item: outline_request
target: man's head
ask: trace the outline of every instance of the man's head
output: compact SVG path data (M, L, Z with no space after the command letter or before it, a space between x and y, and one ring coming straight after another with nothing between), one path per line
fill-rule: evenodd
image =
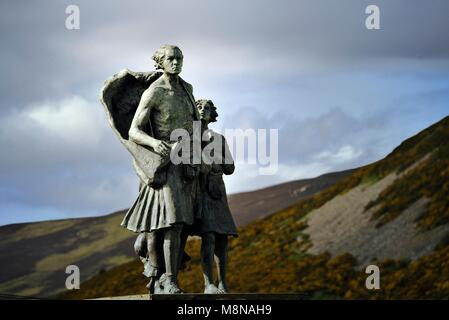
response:
M156 69L161 69L165 72L169 74L178 74L182 71L183 57L182 51L176 46L172 45L167 45L167 44L160 47L154 54L152 58L155 62Z
M207 99L201 99L196 101L196 105L200 115L202 121L207 123L216 122L217 120L218 114L216 110L217 109L214 105L212 101Z

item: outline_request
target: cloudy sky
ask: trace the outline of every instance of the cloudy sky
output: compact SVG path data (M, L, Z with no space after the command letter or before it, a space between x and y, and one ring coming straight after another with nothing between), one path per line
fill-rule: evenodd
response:
M185 57L182 77L193 85L195 97L212 99L219 108L219 120L212 128L222 132L228 128L279 129L279 169L276 175L264 176L258 174L258 166L240 162L234 175L225 179L230 193L254 189L290 180L312 177L328 172L356 167L382 158L402 141L449 114L449 80L448 1L363 1L359 0L347 1L204 0L184 1L41 1L2 1L0 5L0 148L0 224L105 214L131 205L137 194L137 179L132 168L130 157L108 126L99 96L104 80L121 69L148 71L153 69L152 54L163 42L180 45ZM380 7L380 30L367 30L365 9L371 3ZM66 30L66 7L71 4L79 5L80 13L80 30Z

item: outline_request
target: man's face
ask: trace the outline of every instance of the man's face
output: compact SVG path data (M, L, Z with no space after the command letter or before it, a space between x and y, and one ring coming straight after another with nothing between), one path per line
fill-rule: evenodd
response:
M178 74L180 73L182 69L183 59L182 54L179 50L171 48L167 48L165 51L165 56L162 62L162 66L164 71L169 74Z

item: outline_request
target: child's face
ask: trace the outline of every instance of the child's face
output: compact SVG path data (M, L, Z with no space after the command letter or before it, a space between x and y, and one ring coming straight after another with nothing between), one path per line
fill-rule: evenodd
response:
M210 118L212 109L209 103L205 103L207 104L201 104L198 106L198 110L202 121L208 123L210 122Z

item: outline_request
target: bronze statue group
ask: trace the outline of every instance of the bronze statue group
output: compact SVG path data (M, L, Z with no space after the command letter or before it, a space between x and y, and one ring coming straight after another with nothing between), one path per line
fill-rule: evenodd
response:
M213 294L227 293L226 274L228 243L228 236L237 236L237 230L228 205L223 177L233 173L235 168L225 137L209 129L209 124L216 121L218 116L217 109L211 100L203 99L194 101L192 86L179 77L183 62L183 54L177 46L163 45L153 56L157 71L147 73L124 70L106 82L102 99L112 127L133 157L133 163L140 180L139 195L123 220L122 226L139 234L135 243L135 250L144 264L144 275L149 278L148 289L151 294L175 294L183 292L178 283L178 272L190 258L184 251L188 236L201 236L201 258L204 280L204 293ZM191 162L174 164L170 157L174 151L175 142L170 140L173 130L182 129L189 133L191 149L189 155L193 156L194 122L200 122L201 137L208 137L200 142L202 150L214 141L220 140L221 148L212 161ZM216 263L218 280L213 279L214 261Z

